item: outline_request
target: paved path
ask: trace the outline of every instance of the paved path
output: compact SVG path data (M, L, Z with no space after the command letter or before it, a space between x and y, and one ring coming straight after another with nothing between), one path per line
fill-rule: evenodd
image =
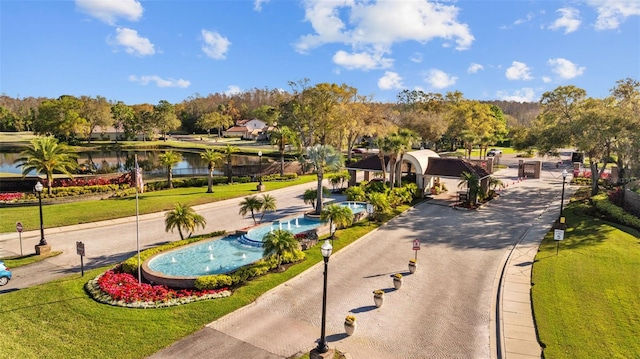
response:
M556 174L545 173L546 178L515 183L502 193L500 198L478 211L459 211L444 207L445 203L435 200L418 206L332 256L329 263L327 315L327 339L331 347L350 353L355 358L489 358L494 356L496 332L492 322L495 318L497 289L507 253L517 244L520 249L530 242L522 240L539 228L538 244L557 215L548 206L558 200L561 183ZM319 264L295 278L265 294L253 303L210 324L200 331L155 354L150 358L247 358L245 349L262 358L287 358L308 351L314 347L320 331L323 266ZM415 274L407 273L407 261L413 257L412 242L416 237L421 240L422 248L418 256L419 268ZM518 328L510 325L503 356L517 358L519 350L511 340ZM358 327L355 336L346 337L342 322L348 313L357 316ZM373 304L372 292L375 288L386 290L384 305L378 309ZM392 289L392 273L405 274L403 287L397 291ZM507 286L503 310L515 311L509 304L514 291ZM529 346L522 357L540 357L540 347ZM531 320L530 304L520 320L510 324L519 325ZM506 179L512 179L510 169L500 173ZM230 342L235 344L229 352L223 348ZM518 257L513 255L511 263L518 267Z

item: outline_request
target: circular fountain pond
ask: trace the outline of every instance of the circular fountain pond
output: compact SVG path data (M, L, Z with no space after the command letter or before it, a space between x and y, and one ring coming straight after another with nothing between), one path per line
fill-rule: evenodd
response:
M229 273L241 267L255 262L263 257L262 240L267 233L277 229L288 230L295 234L304 232L318 228L327 223L301 217L295 217L274 222L253 228L246 232L239 235L232 235L221 238L191 244L158 254L145 261L142 267L143 276L151 282L177 288L194 288L193 284L196 278L200 276ZM342 202L338 205L347 206L356 214L366 210L366 203L356 202Z

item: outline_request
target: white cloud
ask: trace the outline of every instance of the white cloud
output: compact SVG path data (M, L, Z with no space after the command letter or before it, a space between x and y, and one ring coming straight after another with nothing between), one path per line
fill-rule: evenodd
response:
M423 60L423 56L421 53L417 52L416 52L410 57L410 61L414 62L415 63L421 63Z
M584 67L580 67L568 60L563 58L557 58L548 60L547 64L551 67L553 72L563 79L570 79L574 78L583 74L586 68Z
M598 30L608 30L617 29L621 23L625 21L627 17L634 16L640 16L640 2L636 0L587 0L587 4L595 8L599 14L594 27Z
M241 93L242 91L240 87L235 85L229 85L225 93L228 96L230 96Z
M124 18L131 21L137 21L142 17L143 11L142 5L137 0L76 0L75 3L79 10L108 24L113 25L116 23L117 18Z
M269 2L269 0L254 0L254 10L260 12L262 9L262 5Z
M116 34L115 39L110 38L106 39L108 43L114 46L120 46L124 47L127 53L138 56L146 56L155 54L154 46L147 38L139 36L136 30L125 28L119 28L116 29Z
M470 47L474 39L467 24L463 24L457 20L459 10L456 6L430 2L426 0L402 1L382 1L374 2L362 0L337 0L333 1L317 0L308 0L303 2L305 9L305 20L309 22L314 29L314 33L302 36L295 45L296 51L306 53L325 44L336 43L350 46L354 54L368 53L370 58L383 59L385 55L390 54L392 46L397 42L413 41L424 43L436 39L455 43L456 49L463 50Z
M348 54L347 52L340 50L333 57L333 62L348 69L360 69L365 70L389 68L393 65L393 60L391 59L378 56L364 52Z
M525 102L536 102L535 91L531 88L521 88L523 89L513 91L511 94L507 91L499 91L495 94L499 99L504 101Z
M515 25L519 25L530 21L536 16L532 13L528 13L525 19L519 19L515 20L513 24Z
M378 80L378 87L383 90L399 89L403 88L402 79L396 72L386 71L383 77Z
M470 63L472 64L468 67L467 72L471 74L476 73L480 70L482 70L484 69L483 65L475 63Z
M450 75L440 70L436 69L430 69L424 80L432 87L436 89L440 89L445 88L451 86L455 84L458 78L454 76L450 76Z
M548 83L552 81L552 79L551 78L547 76L543 76L542 79L542 80L544 83Z
M529 80L533 79L530 73L530 68L524 63L516 61L512 61L512 66L506 70L505 75L508 80Z
M164 79L156 75L147 75L138 77L134 75L130 75L128 79L132 82L136 82L146 86L153 81L157 87L165 88L166 87L171 87L186 88L190 86L190 81L179 79L177 80L172 78Z
M560 13L561 17L556 20L553 24L548 27L549 29L556 30L563 28L565 29L564 33L567 34L575 31L580 27L581 21L579 17L579 10L572 8L559 8L556 12Z
M226 58L226 54L231 43L227 38L221 36L219 33L206 30L202 29L201 32L203 39L204 43L202 46L202 50L207 56L211 58L220 60Z

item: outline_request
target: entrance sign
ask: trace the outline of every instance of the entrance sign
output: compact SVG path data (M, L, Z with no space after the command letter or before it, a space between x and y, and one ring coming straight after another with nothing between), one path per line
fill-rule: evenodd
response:
M373 214L374 212L374 208L372 204L367 204L366 209L367 213L369 214Z

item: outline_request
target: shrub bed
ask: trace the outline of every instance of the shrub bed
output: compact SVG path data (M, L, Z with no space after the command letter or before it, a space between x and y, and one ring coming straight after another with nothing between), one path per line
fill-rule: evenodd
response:
M595 196L591 197L591 201L595 208L608 219L614 222L631 227L635 228L640 230L640 218L637 217L627 212L622 208L610 202L609 196L605 193L602 193Z

